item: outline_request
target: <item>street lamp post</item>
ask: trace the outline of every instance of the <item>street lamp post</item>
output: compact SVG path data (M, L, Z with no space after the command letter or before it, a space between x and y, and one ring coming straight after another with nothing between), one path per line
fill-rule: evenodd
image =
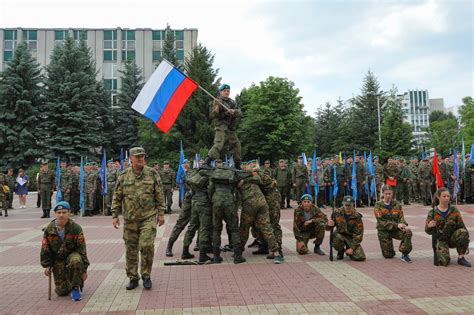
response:
M371 95L373 95L377 97L377 101L378 119L378 127L379 145L379 149L381 149L382 138L381 137L381 121L380 102L380 98L383 94L383 92L381 89L380 93L376 94L375 92L371 91L366 94Z

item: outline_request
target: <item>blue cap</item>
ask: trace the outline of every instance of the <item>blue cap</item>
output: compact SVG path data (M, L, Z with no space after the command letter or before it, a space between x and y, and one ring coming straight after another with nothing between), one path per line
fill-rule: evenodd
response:
M219 91L222 91L226 89L230 89L230 86L227 84L221 84L219 87Z
M70 210L70 206L68 202L64 201L59 201L61 202L56 203L55 207L54 205L53 211L61 210L65 209Z
M188 163L189 163L189 160L188 159L184 159L183 162L183 164Z
M300 201L308 200L311 201L313 200L312 196L309 194L305 194L301 196Z

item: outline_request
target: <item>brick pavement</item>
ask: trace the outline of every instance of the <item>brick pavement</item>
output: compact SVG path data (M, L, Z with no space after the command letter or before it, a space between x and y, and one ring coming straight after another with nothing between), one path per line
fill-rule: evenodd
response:
M323 257L314 255L298 256L295 252L295 242L292 232L292 210L282 210L282 221L285 264L275 265L263 257L251 256L251 250L246 250L244 254L248 260L246 264L233 265L231 253L223 253L224 263L219 265L165 267L162 262L171 259L164 255L167 241L178 215L178 210L174 209L173 214L166 216L166 225L158 229L154 269L152 273L153 289L147 292L140 287L132 292L126 291L124 287L128 280L124 270L124 248L121 231L111 228L111 217L99 217L73 218L83 226L87 242L88 254L91 264L82 302L73 302L67 297L53 296L52 301L47 301L47 278L43 276L39 260L41 230L49 221L39 218L41 211L35 207L35 194L28 197L28 209L12 209L8 218L0 217L0 275L1 279L0 314L49 314L53 313L88 314L114 313L121 314L308 314L423 314L474 313L474 269L463 268L452 262L448 268L432 266L431 238L424 233L424 222L428 208L420 205L405 206L406 217L414 232L413 241L412 264L404 264L399 259L399 252L395 259L384 259L380 252L375 227L375 219L371 208L358 209L364 215L365 233L363 245L368 258L367 262L354 262L347 260L330 263L327 255ZM474 232L474 205L461 205L460 209L472 236ZM175 259L180 257L184 232L174 246ZM328 233L321 248L328 252ZM13 206L18 206L16 199Z

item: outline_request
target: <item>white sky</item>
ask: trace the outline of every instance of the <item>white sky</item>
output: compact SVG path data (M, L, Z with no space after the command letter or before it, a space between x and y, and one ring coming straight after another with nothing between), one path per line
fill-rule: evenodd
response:
M402 92L412 88L428 89L431 98L444 97L446 107L461 104L462 97L473 94L473 28L473 3L467 0L435 1L228 1L128 1L118 0L48 1L0 0L0 27L47 28L81 27L90 28L122 27L127 28L150 28L163 29L169 22L172 28L198 28L198 40L216 55L214 64L223 80L231 85L233 96L243 88L266 79L269 75L286 77L293 81L303 97L306 111L312 115L326 100L335 103L339 97L345 100L359 93L363 78L370 68L380 80L382 90L387 90L394 84Z

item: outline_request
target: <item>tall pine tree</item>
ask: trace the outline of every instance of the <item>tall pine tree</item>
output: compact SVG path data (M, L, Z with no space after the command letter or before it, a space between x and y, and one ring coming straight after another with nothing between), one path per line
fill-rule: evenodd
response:
M45 82L46 88L46 102L43 110L44 118L41 124L41 129L47 134L44 143L50 156L59 155L63 157L72 158L77 161L82 156L100 155L101 147L107 142L104 132L104 111L108 111L104 107L108 105L105 99L105 94L100 91L96 77L95 64L91 56L90 50L83 43L78 46L72 38L68 37L63 44L56 46L52 54L50 64L46 67L47 77Z
M139 121L140 115L134 110L131 107L134 101L138 95L143 85L143 77L140 68L136 65L135 61L130 61L125 64L124 70L120 71L122 78L122 85L118 97L118 102L116 107L114 110L115 131L113 137L113 152L120 152L120 148L128 149L138 144L139 134Z
M178 62L176 57L175 42L175 37L174 32L171 28L169 24L167 24L167 26L165 30L165 39L163 44L162 57L162 58L167 60L175 66L178 66Z
M38 148L37 143L39 139L39 135L36 131L36 127L39 121L39 111L42 101L43 88L41 86L42 80L40 66L33 58L28 50L26 43L21 43L15 51L13 59L6 65L6 69L1 73L0 86L0 133L0 156L2 160L2 166L7 165L14 168L27 167L32 164L37 157L41 156L41 152Z
M385 111L385 115L383 123L381 127L382 143L380 154L384 159L395 156L402 156L409 157L413 151L413 135L412 133L413 129L411 125L404 121L404 115L400 103L394 102L392 97L387 103L387 107Z

